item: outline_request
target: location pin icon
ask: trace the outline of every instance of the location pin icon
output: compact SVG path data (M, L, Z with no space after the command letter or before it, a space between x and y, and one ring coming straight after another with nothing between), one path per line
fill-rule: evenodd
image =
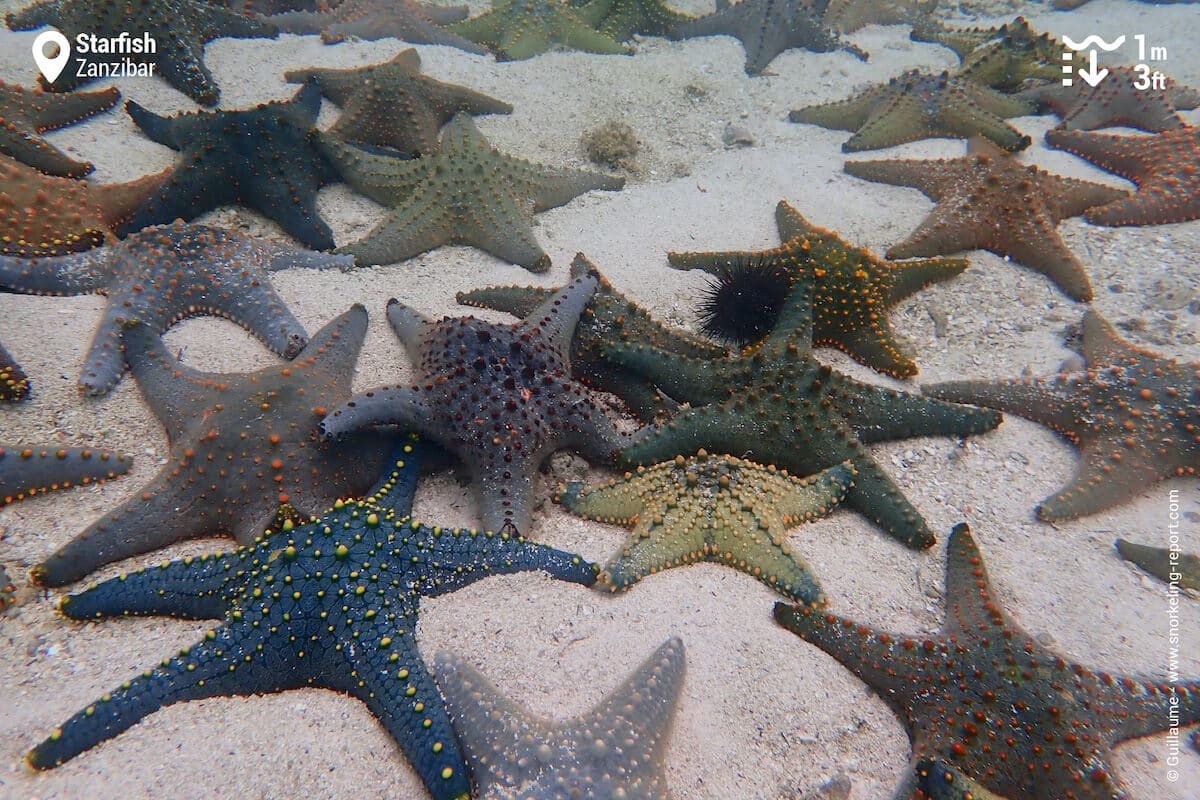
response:
M54 29L50 29L39 34L33 43L32 50L35 62L47 82L52 84L59 76L65 68L70 57L70 44L66 36ZM52 43L57 45L58 53L52 57L47 56L45 52L46 46Z

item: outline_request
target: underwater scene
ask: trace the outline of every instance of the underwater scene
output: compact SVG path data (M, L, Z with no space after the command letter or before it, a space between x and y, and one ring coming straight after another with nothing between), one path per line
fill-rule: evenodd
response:
M1188 0L472 0L3 0L0 33L0 799L401 798L455 800L1196 800L1200 780L1200 5Z

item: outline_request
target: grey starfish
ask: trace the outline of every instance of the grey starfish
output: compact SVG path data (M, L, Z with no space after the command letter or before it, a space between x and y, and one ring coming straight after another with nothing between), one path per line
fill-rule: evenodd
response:
M819 12L802 0L744 0L733 5L727 0L716 0L716 12L680 23L667 31L666 36L672 39L682 39L700 36L731 35L742 41L746 52L745 73L753 75L760 74L776 56L787 49L801 48L816 52L829 52L841 49L866 62L869 54L846 42L819 21Z
M272 287L266 272L290 267L353 268L353 258L317 253L202 225L178 223L146 229L113 245L70 255L30 259L0 256L0 289L19 293L53 295L103 294L108 297L107 307L91 346L79 387L92 396L107 393L119 380L125 368L121 352L123 325L138 320L159 335L179 320L196 315L222 316L242 326L275 352L292 359L307 343L306 332Z
M545 272L551 261L533 237L532 214L563 205L580 194L595 189L616 190L623 187L625 179L586 171L545 167L500 152L488 143L467 114L455 115L443 132L440 153L415 160L356 148L326 134L317 135L317 145L351 186L379 203L393 207L394 211L362 240L340 248L336 252L353 254L360 265L394 263L446 244L469 244L535 272Z
M586 715L562 722L538 720L503 696L483 675L460 659L443 652L436 657L435 667L456 731L478 784L479 800L553 800L570 797L634 800L667 800L668 794L663 766L666 740L682 685L686 662L683 642L677 637L667 641L627 680Z

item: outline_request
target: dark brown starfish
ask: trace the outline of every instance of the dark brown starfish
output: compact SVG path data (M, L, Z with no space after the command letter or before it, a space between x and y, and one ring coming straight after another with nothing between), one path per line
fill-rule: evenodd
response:
M1023 163L983 139L972 139L965 158L930 160L854 161L845 163L844 171L859 178L918 189L938 203L928 217L908 238L886 251L889 259L948 254L976 248L985 249L1043 273L1071 298L1088 302L1092 297L1090 282L1082 263L1066 246L1055 229L1060 221L1125 196L1123 191L1095 183L1057 176Z
M1095 312L1087 312L1082 323L1082 351L1087 369L1054 377L996 382L972 381L952 382L923 387L924 393L942 399L985 406L1017 414L1049 427L1080 447L1081 461L1068 486L1038 506L1037 516L1048 521L1087 515L1128 501L1165 478L1196 474L1200 469L1200 363L1181 363L1141 350L1118 337L1110 324Z
M1182 727L1200 722L1200 682L1169 682L1116 677L1090 671L1042 647L1000 609L970 527L960 523L949 539L946 585L947 619L940 636L923 638L879 631L819 609L777 603L774 617L785 627L834 657L865 682L892 707L910 733L914 763L935 758L942 767L1001 796L1015 800L1116 800L1127 797L1111 766L1114 745L1161 731L1177 719ZM927 798L921 787L929 778L913 769L893 798Z
M1052 146L1072 153L1137 184L1137 191L1132 195L1090 210L1084 215L1089 223L1112 226L1164 224L1200 219L1200 126L1185 126L1151 136L1127 136L1059 130L1047 131L1046 142Z
M93 164L72 159L46 142L39 134L70 125L100 113L114 106L121 94L114 86L98 92L75 92L67 94L56 94L37 89L29 89L0 81L0 153L13 157L48 174L66 177L80 177L93 171Z

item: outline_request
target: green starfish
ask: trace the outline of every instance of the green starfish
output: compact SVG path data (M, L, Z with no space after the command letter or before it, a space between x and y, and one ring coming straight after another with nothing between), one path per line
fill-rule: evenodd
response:
M1034 105L948 73L930 74L910 70L884 84L875 86L847 100L811 106L791 111L788 120L855 132L842 146L843 152L856 152L886 147L932 137L967 138L979 133L1009 152L1023 149L1030 144L1031 138L1004 122L1004 118L1033 114Z
M592 272L599 278L599 287L580 319L570 345L571 375L593 388L612 393L624 400L639 419L651 421L664 415L675 406L657 390L653 383L632 371L621 367L604 358L604 345L628 342L647 342L674 353L701 358L720 358L728 355L728 350L682 330L666 327L612 286L582 253L578 253L571 265L570 276L573 281ZM560 288L510 287L493 287L458 293L455 298L459 304L507 312L524 320Z
M561 486L555 499L576 516L622 526L634 531L619 554L604 567L599 580L613 591L627 589L643 577L669 568L706 561L726 564L747 573L791 600L814 605L823 602L822 591L805 564L788 548L786 530L826 515L843 499L853 483L854 472L849 462L800 480L785 471L730 456L710 456L703 449L691 458L678 457L651 467L638 467L636 472L594 488L575 481Z
M1117 538L1115 546L1121 557L1163 582L1200 592L1200 556L1166 548L1143 545Z
M996 412L950 404L854 381L812 358L810 299L789 297L774 332L760 344L725 359L707 361L682 356L644 345L617 345L604 348L610 358L652 379L672 397L692 403L667 424L642 430L621 456L632 464L652 464L704 448L711 452L748 453L760 463L771 463L797 475L807 475L850 460L857 474L845 504L862 512L908 548L925 549L936 541L924 520L866 450L864 444L925 435L964 436L992 429L1002 421ZM809 293L808 287L798 283L791 291Z
M938 4L938 0L827 0L821 20L823 24L840 33L851 33L871 24L885 25L908 24L928 18Z
M1036 32L1024 17L1018 17L1011 22L999 27L995 37L967 54L956 74L997 90L1008 92L1020 89L1030 80L1059 80L1062 76L1062 61L1063 45L1057 38L1049 34Z
M596 28L607 17L614 0L592 0L584 5L574 6L565 0L497 0L491 10L479 16L448 26L448 30L461 35L467 39L487 46L496 53L498 60L523 60L545 52L557 45L592 53L607 54L621 54L630 52L628 48Z
M674 26L692 20L691 16L674 10L661 0L613 0L610 9L599 24L600 32L617 41L628 41L636 34L656 36L666 36Z
M470 244L536 273L548 270L551 261L533 237L532 214L563 205L580 194L594 189L615 190L622 188L625 179L586 171L545 167L499 152L487 142L468 115L457 113L443 131L439 153L415 160L358 148L323 133L316 135L317 145L353 188L395 210L363 239L336 251L354 255L359 265L395 263L446 244Z
M972 795L953 794L977 784L990 793L974 798L1003 797L1013 800L1122 800L1128 796L1112 771L1112 747L1121 742L1200 722L1200 682L1128 678L1093 672L1050 651L1012 621L1000 607L969 526L956 525L948 543L945 598L946 620L939 635L920 637L881 631L818 609L777 603L774 618L790 631L834 657L873 689L897 714L909 733L914 763L893 800L926 800L931 795L949 800L969 800Z
M766 306L748 307L734 296L722 296L722 288L738 286L747 272L769 273L810 286L812 295L791 294L793 300L812 298L812 345L836 347L866 366L902 379L917 374L916 364L902 350L891 331L888 316L890 309L919 290L962 273L968 266L967 260L939 258L890 263L846 242L837 233L814 226L784 200L776 208L776 220L782 244L771 250L668 254L669 261L676 269L701 269L719 278L706 307L711 322L705 330L723 336L725 327L745 316L739 328L751 332L741 344L751 344L774 329L786 297L786 282L779 283L784 292L764 299Z
M492 575L541 570L558 579L590 586L595 582L595 568L575 555L500 533L443 528L414 521L410 511L416 486L418 453L407 442L389 475L361 502L340 501L311 523L267 533L252 544L227 553L178 560L110 580L63 599L59 609L70 619L89 620L123 616L167 615L186 619L224 619L197 643L126 682L77 713L26 756L31 767L50 769L113 737L162 707L190 700L221 696L244 696L308 687L332 689L361 699L395 739L435 800L466 800L470 793L466 767L440 694L419 651L416 638L421 598L441 596Z

